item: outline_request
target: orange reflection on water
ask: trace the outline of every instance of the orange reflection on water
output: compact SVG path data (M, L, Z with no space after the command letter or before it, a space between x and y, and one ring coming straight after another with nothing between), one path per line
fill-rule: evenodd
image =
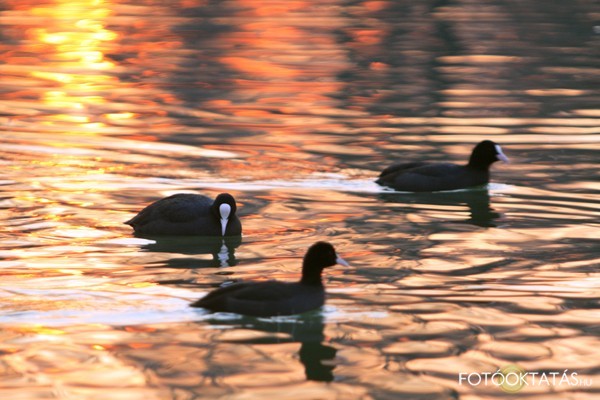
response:
M12 328L19 331L22 333L32 334L47 335L64 335L66 332L60 329L51 328L43 325L33 324L35 325L26 325L18 327Z
M28 30L28 35L32 41L28 46L30 51L40 53L44 60L30 73L33 77L50 82L52 86L41 95L43 103L53 108L64 110L61 114L55 115L45 123L52 125L54 121L66 122L94 130L103 124L91 121L87 107L106 103L102 92L117 79L105 73L115 68L115 64L107 60L104 55L110 42L117 38L117 34L105 28L106 19L110 14L110 4L103 0L55 0L51 4L30 8L29 15L42 18L45 25Z
M234 14L237 30L225 33L219 37L218 45L229 49L218 58L218 62L233 72L236 89L236 101L224 104L226 110L242 121L249 117L256 117L274 125L285 126L283 130L273 132L284 134L301 129L307 124L306 114L319 114L336 108L337 104L329 95L340 90L343 84L337 79L338 74L349 67L347 57L336 44L336 37L321 26L343 26L344 22L335 5L328 8L320 7L313 2L301 1L280 2L266 6L264 2L253 0L239 0ZM327 115L317 122L324 128L329 124L334 125ZM208 104L214 106L224 99L211 99ZM318 119L310 118L313 123Z

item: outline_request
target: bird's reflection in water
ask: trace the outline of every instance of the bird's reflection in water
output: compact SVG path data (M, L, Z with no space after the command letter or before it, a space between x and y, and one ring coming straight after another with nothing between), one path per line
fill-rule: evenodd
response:
M235 249L241 245L242 241L242 236L220 237L169 236L144 236L145 239L153 240L153 243L149 243L141 246L142 250L150 252L175 253L181 254L194 255L211 254L213 258L209 260L190 257L178 258L171 258L166 263L166 267L177 268L184 268L188 269L195 268L228 267L235 266L237 262L235 255Z
M490 204L490 196L487 189L470 189L466 190L441 192L413 193L403 193L393 192L380 194L380 199L386 202L427 205L436 206L435 212L439 211L439 206L459 206L463 205L467 207L469 211L469 218L460 222L466 223L482 227L493 227L497 226L495 221L501 217L501 214L493 210ZM450 215L457 210L449 207L444 211Z
M324 344L324 323L323 316L316 312L310 312L299 316L267 318L245 317L236 321L216 319L209 321L217 325L232 325L236 328L248 329L277 334L277 335L262 337L258 339L227 340L231 343L262 344L292 342L300 342L299 356L300 362L304 365L306 380L332 382L334 378L333 370L335 369L334 361L337 351L334 347ZM281 337L282 332L286 337Z
M307 380L331 382L334 378L333 371L335 367L333 361L336 355L337 351L334 347L325 345L321 342L314 342L306 341L302 343L299 351L300 359L305 368L305 373Z

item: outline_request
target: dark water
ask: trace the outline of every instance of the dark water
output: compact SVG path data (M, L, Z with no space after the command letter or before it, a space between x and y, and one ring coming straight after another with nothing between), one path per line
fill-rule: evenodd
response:
M526 385L517 396L532 399L594 399L600 392L599 174L598 3L592 0L562 1L274 1L21 1L0 1L0 272L0 399L265 399L484 399L516 396L496 386L459 381L461 374L493 373L510 364L540 374L576 372L580 380ZM323 309L300 316L260 320L230 315L211 315L187 305L224 281L246 279L297 279L304 250L316 240L330 240L351 266L327 269L328 302ZM245 234L241 241L135 238L123 223L153 199L185 191L214 195L225 190L237 197ZM474 144L485 138L498 142L513 163L494 166L489 187L448 193L410 194L385 190L373 182L379 171L392 162L422 160L464 162Z

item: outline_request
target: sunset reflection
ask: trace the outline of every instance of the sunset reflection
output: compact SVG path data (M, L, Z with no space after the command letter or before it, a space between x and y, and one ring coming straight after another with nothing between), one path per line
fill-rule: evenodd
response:
M574 398L591 398L600 391L600 346L598 212L598 158L597 43L592 2L515 2L348 0L172 0L3 0L0 7L0 272L0 399L82 398L105 399L411 398L483 400L504 395L494 387L458 385L458 373L493 372L513 362L532 372L568 369L595 380L593 387L527 387L524 396L543 398L567 393ZM329 241L350 264L325 270L326 306L304 315L252 318L189 307L213 289L235 282L299 279L306 249L316 241ZM125 222L153 202L176 193L198 193L213 199L221 192L230 192L237 201L244 237L137 237ZM512 164L494 165L489 185L450 192L401 193L375 184L381 170L395 163L465 163L475 143L486 138L501 145ZM195 211L164 210L184 220Z
M28 34L34 42L29 45L31 51L41 51L47 61L31 72L32 77L51 82L50 88L41 94L43 103L55 109L59 109L63 112L54 116L46 122L51 125L53 120L69 123L93 130L103 125L93 121L88 108L107 102L102 93L117 79L107 74L115 68L115 64L104 57L112 42L117 38L117 34L106 28L106 19L111 13L110 4L102 0L55 0L52 4L31 8L30 15L42 18L48 23L43 26L30 29Z
M263 2L254 0L239 0L235 16L239 20L237 30L220 36L219 45L228 49L218 61L233 72L237 89L235 95L240 101L223 103L222 99L210 101L210 106L219 105L237 117L263 118L273 125L274 132L286 134L300 130L308 124L318 123L320 128L340 130L330 117L338 113L336 101L330 95L340 90L343 84L336 78L347 66L347 57L336 45L336 37L318 27L317 23L312 21L314 3L302 1L279 2L275 7L265 7ZM318 8L318 20L330 28L343 26L344 20L339 17L338 8L334 6L328 8ZM322 115L319 119L307 119L305 114Z

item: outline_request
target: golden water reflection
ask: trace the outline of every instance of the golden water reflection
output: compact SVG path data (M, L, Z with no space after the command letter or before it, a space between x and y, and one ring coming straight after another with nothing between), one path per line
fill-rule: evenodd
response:
M459 372L492 372L511 362L533 371L567 368L594 379L598 369L598 255L597 195L598 107L593 89L594 39L585 29L593 14L583 2L567 2L568 13L542 3L523 0L514 13L503 2L467 3L396 1L256 1L24 1L8 1L0 12L0 210L0 372L0 398L155 398L360 398L483 399L503 396L495 387L475 388L457 384ZM187 304L227 280L298 279L302 255L317 240L330 240L353 267L331 267L324 273L329 297L324 310L298 318L261 320L203 313ZM245 237L233 242L138 238L122 223L151 201L182 191L213 195L227 190L237 198ZM383 166L398 160L466 161L473 144L485 137L500 142L513 164L492 167L492 184L479 190L417 195L386 191L372 181ZM524 393L533 399L567 395L593 399L600 382L588 387L528 388Z
M43 27L31 28L27 30L28 44L23 47L22 51L43 54L44 60L43 69L31 70L31 76L47 83L47 88L41 95L41 101L53 109L64 111L49 117L45 123L52 125L54 121L71 123L85 130L81 132L88 132L87 127L92 131L103 124L94 120L89 110L93 106L106 103L103 92L115 85L117 79L109 74L115 68L115 64L105 58L105 53L111 50L112 43L119 37L116 33L106 28L106 20L110 15L111 4L102 0L74 1L57 0L47 5L33 7L27 11L33 18L39 18L46 22Z

